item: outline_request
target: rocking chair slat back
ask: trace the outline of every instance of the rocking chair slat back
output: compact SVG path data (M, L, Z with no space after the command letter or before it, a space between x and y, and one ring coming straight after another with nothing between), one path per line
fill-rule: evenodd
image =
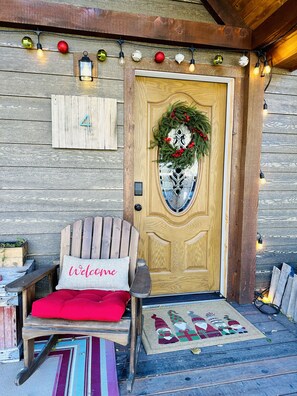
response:
M130 264L129 277L130 283L133 281L136 268L137 254L139 235L138 231L126 221L119 218L105 217L106 218L96 217L94 218L90 217L83 221L79 220L73 223L72 227L69 225L62 230L61 235L60 269L62 269L64 255L70 255L87 259L90 258L100 258L104 259L130 256Z
M128 222L124 220L122 226L121 244L120 257L125 257L129 256L130 237L130 232L131 226Z
M70 255L71 234L71 227L72 226L68 225L61 231L61 239L60 258L60 265L64 264L63 263L63 259L64 255Z
M95 217L94 220L93 234L92 249L91 258L93 259L97 259L100 257L101 249L102 229L103 220L102 217Z
M112 218L108 217L106 217L105 219L104 217L103 228L102 236L101 249L101 254L100 258L105 259L111 258L110 257L111 238L112 234Z
M115 218L113 224L112 236L111 245L110 258L119 258L120 256L120 247L122 228L122 220L119 218Z
M84 220L83 231L82 247L81 258L88 259L92 258L91 257L92 236L93 230L93 217L89 217Z
M72 232L71 251L71 256L77 257L81 257L82 234L82 228L83 224L82 220L77 220L73 225Z

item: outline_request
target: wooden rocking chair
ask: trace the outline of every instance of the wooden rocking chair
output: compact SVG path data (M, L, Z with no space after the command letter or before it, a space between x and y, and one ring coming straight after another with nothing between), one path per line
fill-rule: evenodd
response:
M40 318L30 315L32 304L35 298L35 289L36 283L45 277L49 278L50 292L53 292L58 279L57 274L59 264L41 268L7 285L7 290L11 292L22 292L23 326L22 332L24 352L24 367L18 374L15 381L16 385L20 385L28 379L43 362L58 339L58 335L65 334L92 336L109 340L124 345L130 344L130 367L127 385L128 391L132 390L136 369L137 359L141 341L142 325L142 299L150 294L151 282L148 268L144 260L139 260L137 256L139 233L130 223L119 218L105 217L88 217L64 228L61 233L60 266L60 274L62 270L64 255L85 259L98 259L121 258L129 256L130 260L129 269L129 278L131 301L131 312L124 314L120 321L116 322L96 321L88 321ZM49 340L41 352L34 359L34 339L41 336L49 336Z

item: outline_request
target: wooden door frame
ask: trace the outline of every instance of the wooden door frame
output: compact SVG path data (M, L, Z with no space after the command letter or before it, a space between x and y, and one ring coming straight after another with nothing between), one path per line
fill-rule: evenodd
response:
M263 79L254 76L252 72L255 56L251 54L250 65L245 69L238 67L220 67L219 74L216 68L206 65L197 65L195 75L189 73L187 64L181 67L181 72L177 73L171 63L165 62L154 69L150 61L143 60L139 65L131 61L126 62L124 74L124 128L125 132L124 145L124 217L133 223L134 159L134 131L133 112L134 86L137 73L144 73L161 72L174 74L174 78L178 79L180 75L187 76L191 79L199 78L205 81L215 81L227 82L234 87L233 106L229 106L229 124L233 120L232 137L232 142L226 146L229 170L225 168L225 183L229 183L229 192L224 191L224 197L227 193L229 197L224 203L225 209L225 222L228 226L222 245L223 257L226 263L222 269L221 277L226 281L221 283L223 293L229 300L244 303L251 302L253 298L255 281L257 219L260 161L263 117L262 112L264 95L263 88Z

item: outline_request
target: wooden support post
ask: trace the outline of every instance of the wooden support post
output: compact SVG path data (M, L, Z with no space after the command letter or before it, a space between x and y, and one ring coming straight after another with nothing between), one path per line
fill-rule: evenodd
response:
M251 53L249 66L247 70L244 101L242 111L244 110L242 143L241 147L240 182L239 196L238 197L240 205L238 212L238 216L237 251L238 251L236 264L233 263L234 270L232 274L229 272L228 293L228 298L237 301L242 304L251 302L253 298L254 293L256 262L256 245L257 223L258 199L261 146L262 138L263 116L264 84L264 78L253 75L253 69L256 62L256 58L255 54ZM235 235L230 236L234 239Z

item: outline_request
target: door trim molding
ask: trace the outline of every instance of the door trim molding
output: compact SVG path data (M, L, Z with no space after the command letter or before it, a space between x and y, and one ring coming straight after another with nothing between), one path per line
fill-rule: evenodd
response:
M192 75L188 74L143 70L135 69L135 79L137 76L181 80L219 83L226 84L227 91L226 106L225 138L224 159L223 184L222 214L221 225L221 233L220 282L220 292L223 296L227 296L228 247L229 221L230 182L231 176L232 143L233 117L234 89L234 79L227 77L200 75Z

